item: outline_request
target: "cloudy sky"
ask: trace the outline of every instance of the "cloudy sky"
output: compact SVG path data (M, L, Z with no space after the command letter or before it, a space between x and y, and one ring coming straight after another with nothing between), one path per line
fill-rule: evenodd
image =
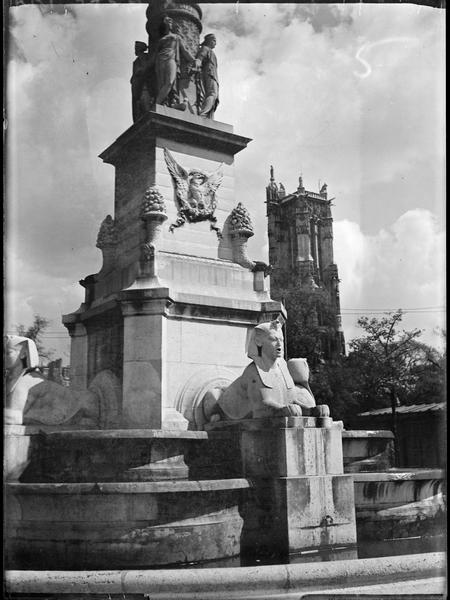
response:
M435 345L440 342L435 329L444 325L444 10L407 4L249 4L204 4L204 33L215 32L222 100L215 119L233 124L236 133L254 139L236 158L236 198L249 208L257 233L249 244L254 259L266 259L267 247L264 199L271 164L288 192L296 190L300 173L307 189L317 192L319 183L328 183L329 197L334 197L335 259L339 267L344 328L347 341L359 333L355 323L359 315L401 308L407 310L403 326L424 328L424 340ZM7 86L7 298L6 331L13 331L15 323L31 324L34 312L52 319L46 343L68 362L68 337L61 323L61 315L76 310L84 297L78 280L100 269L102 255L95 245L99 224L113 209L113 167L102 162L97 155L131 125L130 77L134 40L145 40L145 5L89 4L52 7L35 5L10 8L10 39Z

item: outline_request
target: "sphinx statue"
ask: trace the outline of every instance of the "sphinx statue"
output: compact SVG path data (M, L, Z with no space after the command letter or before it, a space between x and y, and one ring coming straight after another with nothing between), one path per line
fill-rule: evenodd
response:
M95 377L87 390L75 391L45 378L39 370L39 356L34 340L19 336L6 336L5 341L6 391L4 416L6 425L45 425L49 426L72 425L83 427L112 427L117 424L120 404L120 381L111 371L102 371Z
M315 398L309 386L309 370L306 359L302 358L284 361L284 341L280 321L273 321L256 326L251 333L248 345L247 354L252 361L245 369L241 375L224 390L212 390L206 393L203 402L203 409L206 423L221 420L235 420L283 416L329 416L329 409L324 405L316 406Z

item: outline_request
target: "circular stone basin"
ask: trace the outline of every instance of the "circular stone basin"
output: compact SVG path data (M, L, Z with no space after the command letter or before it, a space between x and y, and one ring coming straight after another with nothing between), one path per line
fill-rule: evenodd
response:
M100 483L10 483L5 486L8 516L6 533L8 565L21 568L44 568L51 564L55 569L102 569L114 566L122 568L192 562L239 555L241 533L243 521L238 510L241 492L251 485L246 479L225 479L227 480Z
M47 598L60 598L64 593L76 594L79 599L93 594L124 594L140 594L153 600L176 600L197 598L203 600L236 600L276 598L301 598L313 592L319 592L316 597L330 598L319 594L346 592L345 598L356 598L363 592L391 595L410 593L444 594L446 558L443 552L394 557L351 560L310 564L218 569L192 569L160 570L59 572L55 571L7 571L5 575L7 592L19 594L46 594Z

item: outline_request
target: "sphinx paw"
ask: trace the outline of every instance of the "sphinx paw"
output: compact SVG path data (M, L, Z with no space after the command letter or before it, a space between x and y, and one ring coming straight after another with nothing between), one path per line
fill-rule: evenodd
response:
M330 411L329 406L325 404L320 404L322 405L318 405L312 409L312 412L313 416L318 417L330 417Z

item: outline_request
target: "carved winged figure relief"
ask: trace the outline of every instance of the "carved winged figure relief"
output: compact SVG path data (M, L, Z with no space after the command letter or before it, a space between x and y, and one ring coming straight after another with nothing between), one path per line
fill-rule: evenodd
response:
M194 169L187 171L180 165L176 161L169 151L165 147L164 154L167 167L172 177L175 186L178 214L176 222L168 228L172 233L175 228L184 225L186 221L193 223L208 220L211 222L211 230L216 231L218 238L222 237L220 230L216 225L217 219L214 215L217 203L215 194L223 179L222 164L212 173L207 173L199 169Z

